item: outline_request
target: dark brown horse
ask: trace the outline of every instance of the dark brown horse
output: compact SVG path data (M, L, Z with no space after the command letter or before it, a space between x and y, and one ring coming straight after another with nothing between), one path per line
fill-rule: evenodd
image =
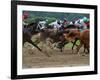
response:
M41 35L40 36L41 36L41 41L43 41L46 42L47 38L49 42L48 43L50 48L53 49L52 44L57 43L58 45L56 47L60 49L61 53L65 45L68 44L68 41L64 38L63 34L68 32L68 29L77 29L78 27L74 25L69 25L68 26L64 28L63 26L62 29L59 30L55 30L52 27L49 27L44 29L44 28L42 32L40 32ZM76 41L79 40L76 38L74 42L72 42L73 43L72 50L73 50L74 47L76 45ZM49 38L49 39L48 38Z
M37 25L39 23L34 23L34 22L30 24L26 26L27 25L23 25L23 45L24 47L24 43L27 42L28 42L34 46L40 51L42 51L31 39L32 35L34 35L39 32L36 31Z
M44 30L40 32L40 41L44 42L44 44L48 44L48 45L52 50L53 48L52 44L56 43L61 45L59 47L59 48L62 53L62 51L63 47L68 43L64 37L63 34L64 33L66 32L64 31L51 29L42 29Z

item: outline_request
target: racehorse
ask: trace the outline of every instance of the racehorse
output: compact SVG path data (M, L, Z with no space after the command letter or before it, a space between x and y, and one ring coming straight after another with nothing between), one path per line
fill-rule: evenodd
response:
M83 31L80 26L73 24L68 24L67 26L62 29L67 30L68 33L68 30L71 30L76 29L74 30L76 34L77 30L78 32ZM72 49L72 53L73 51L74 46L78 46L76 43L78 39L79 41L79 38L77 37L73 40L75 41L71 41L73 44ZM89 25L88 23L87 28ZM88 27L87 29L89 29ZM71 34L72 36L72 33Z
M59 42L59 41L64 42L63 37L61 36L62 35L62 32L59 32L59 33L57 32L57 33L53 29L46 29L46 28L42 28L42 29L37 30L38 22L33 22L34 23L28 24L27 26L26 25L23 25L24 27L23 27L23 46L25 42L28 42L37 48L39 51L43 51L38 47L37 44L35 44L35 42L33 42L31 39L32 38L32 35L38 34L37 33L40 34L40 40L41 42L46 42L47 38L51 38L53 40L51 41L52 43ZM49 56L48 54L45 55ZM61 39L60 37L62 37ZM53 41L53 42L52 42ZM62 49L62 48L61 48ZM62 51L62 50L61 50Z
M34 46L40 51L42 51L31 39L33 34L34 35L39 32L36 31L37 25L39 23L34 22L32 23L27 25L23 25L23 45L24 47L24 43L27 42L28 42Z
M66 40L74 42L72 41L75 41L79 39L80 41L80 45L77 46L77 53L79 54L80 47L81 48L84 44L84 49L88 49L87 50L89 54L89 30L88 29L83 31L83 32L78 31L80 30L75 29L73 30L69 30L69 33L65 34L64 35Z
M67 44L68 42L66 41L66 39L64 38L63 33L65 33L65 31L61 31L60 29L59 31L56 31L54 29L48 29L48 28L43 29L42 31L41 30L39 34L41 35L39 36L38 40L40 40L40 42L43 42L43 44L47 44L50 48L53 49L53 46L52 45L56 43L57 44L57 43L60 44L59 48L62 53L62 50L66 43ZM39 38L41 38L39 39ZM45 46L45 47L47 47ZM57 46L56 47L57 47Z
M74 30L72 29L78 30L79 28L80 27L73 24L69 24L65 27L62 27L65 32L68 32L64 34L68 34L70 30ZM75 40L70 42L73 44L72 47L72 54L73 52L74 46L77 46L76 42L78 42L76 41L80 39L76 38L75 39ZM67 41L68 43L68 40Z
M53 28L54 26L49 26L49 27L47 27L47 29L46 28L44 32L42 32L42 36L45 36L45 38L49 37L49 40L50 42L48 42L50 47L53 49L51 45L54 43L55 43L55 42L59 44L56 47L59 48L62 53L62 51L65 45L68 44L68 41L67 41L64 39L63 33L67 33L68 32L68 29L78 29L78 26L75 26L75 25L68 25L69 26L63 27L64 25L61 26L60 29L58 29L56 30ZM76 38L74 42L72 42L73 43L73 46L72 46L72 52L75 45L78 46L76 45L76 41L79 40ZM51 42L51 43L50 43Z

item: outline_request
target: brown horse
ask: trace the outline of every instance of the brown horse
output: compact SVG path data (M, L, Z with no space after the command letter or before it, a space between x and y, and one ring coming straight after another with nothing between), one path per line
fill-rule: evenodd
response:
M80 41L80 45L77 46L77 53L79 54L80 47L81 48L84 44L84 48L87 49L87 50L89 54L89 30L85 30L82 32L81 32L77 29L70 29L69 32L70 33L64 34L66 40L73 42L79 39Z
M90 37L89 39L90 35L90 31L88 30L84 30L84 31L80 33L80 43L81 43L77 48L78 53L79 51L79 50L82 46L84 43L84 48L87 49L87 50L89 54L90 41Z

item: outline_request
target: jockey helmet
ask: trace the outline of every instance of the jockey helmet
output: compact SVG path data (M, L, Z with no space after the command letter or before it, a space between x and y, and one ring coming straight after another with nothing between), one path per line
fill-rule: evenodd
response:
M85 22L89 22L89 19L87 17L83 17L83 21Z
M24 12L23 15L23 19L27 19L29 15L28 12Z
M61 23L59 19L57 22L60 26Z

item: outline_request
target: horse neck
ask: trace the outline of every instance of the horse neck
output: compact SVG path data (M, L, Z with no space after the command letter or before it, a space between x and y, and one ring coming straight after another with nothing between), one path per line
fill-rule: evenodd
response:
M34 26L33 24L31 29L33 29L31 31L32 35L38 32L36 31L38 23L35 23Z

